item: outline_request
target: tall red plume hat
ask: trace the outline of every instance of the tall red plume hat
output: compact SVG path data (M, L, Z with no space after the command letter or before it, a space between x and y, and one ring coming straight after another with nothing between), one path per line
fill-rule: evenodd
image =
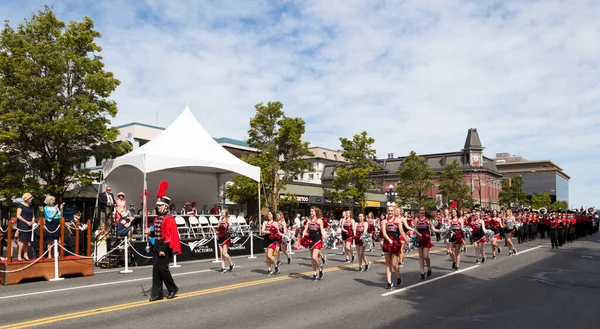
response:
M163 204L169 206L171 201L169 197L166 196L166 191L168 188L168 182L164 180L159 183L159 187L157 193L157 200L156 204L159 205Z

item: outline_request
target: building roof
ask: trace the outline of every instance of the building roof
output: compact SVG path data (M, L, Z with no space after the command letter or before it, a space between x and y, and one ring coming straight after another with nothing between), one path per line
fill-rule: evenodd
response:
M132 122L130 123L125 124L121 125L115 127L118 128L123 128L136 125L145 127L150 128L161 130L165 130L165 128L151 125L142 123L134 122Z
M244 141L239 140L226 137L221 137L217 138L213 138L216 142L221 143L226 143L241 146L245 147L249 147L249 145Z
M481 142L476 128L470 128L468 132L464 147L464 150L482 150L484 149Z
M493 159L483 156L483 167L471 167L469 163L468 154L464 152L448 152L446 153L442 153L419 155L421 157L425 158L425 160L429 165L431 170L435 172L439 172L443 171L446 165L454 162L454 161L458 162L460 168L464 171L474 171L479 170L484 171L488 171L498 176L502 176L495 164ZM387 175L395 175L399 167L407 156L395 158L374 160L381 167L372 172L372 176ZM324 167L322 179L333 179L333 173L337 165L329 164Z
M531 172L554 171L558 172L559 174L567 179L570 179L570 176L564 173L563 169L556 164L550 160L536 160L532 161L525 161L503 162L496 162L497 168L503 173L514 173ZM536 167L530 167L538 165Z

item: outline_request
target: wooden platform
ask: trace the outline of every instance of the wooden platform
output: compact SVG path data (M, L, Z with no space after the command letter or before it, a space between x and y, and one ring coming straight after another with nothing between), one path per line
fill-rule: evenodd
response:
M24 270L11 273L6 273L0 272L0 284L5 285L11 285L20 283L22 280L26 279L43 278L47 280L54 278L54 261L45 259L38 262ZM59 259L58 272L60 277L67 275L93 276L93 260L72 256L63 259ZM10 265L5 262L0 262L0 271L11 271L26 267L32 263L32 261L27 262L12 262Z

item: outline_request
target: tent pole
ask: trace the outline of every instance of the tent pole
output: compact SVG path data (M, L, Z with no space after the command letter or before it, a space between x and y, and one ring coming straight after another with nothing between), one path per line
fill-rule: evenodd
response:
M258 191L258 218L257 218L259 230L259 234L262 234L262 230L261 215L261 195L260 184L260 180L257 185Z
M92 229L95 227L100 227L95 225L97 224L97 219L100 217L98 205L99 201L99 195L100 191L102 191L105 184L104 178L103 171L101 173L100 180L99 189L96 194L95 206L94 208L92 222L92 228L88 228L88 229ZM93 182L92 184L92 189L93 187Z
M147 179L146 174L144 171L143 178L144 179L143 186L143 203L142 210L143 224L142 237L142 241L147 241L147 237L145 233L145 229L148 228L147 221L148 221L147 214L147 198L146 194L147 188Z
M218 173L216 174L217 184L217 202L215 203L219 204L220 194L219 196L220 182L220 173Z

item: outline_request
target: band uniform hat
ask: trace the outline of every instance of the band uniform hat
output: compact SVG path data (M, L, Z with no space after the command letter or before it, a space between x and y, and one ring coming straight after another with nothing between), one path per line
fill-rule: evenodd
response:
M165 205L169 206L170 204L171 199L170 198L166 196L166 191L168 188L168 182L164 180L160 182L158 191L156 197L157 195L157 200L156 205Z

